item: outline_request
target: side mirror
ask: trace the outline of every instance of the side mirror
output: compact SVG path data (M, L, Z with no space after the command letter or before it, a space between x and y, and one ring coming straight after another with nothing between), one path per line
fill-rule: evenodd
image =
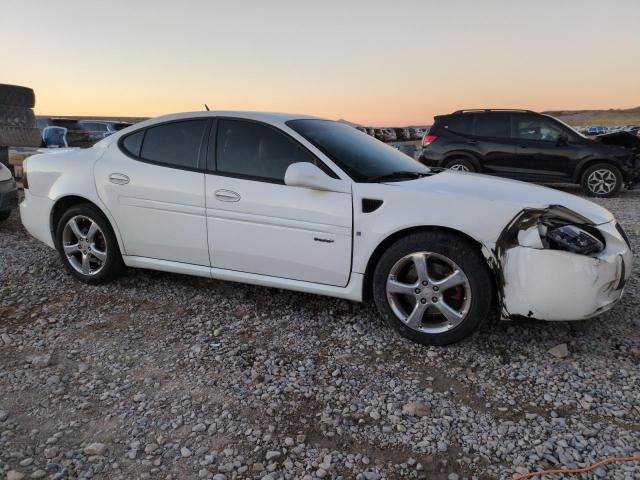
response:
M286 170L284 180L286 185L301 187L317 190L337 192L350 193L349 185L344 181L332 178L314 164L306 162L298 162L290 165Z

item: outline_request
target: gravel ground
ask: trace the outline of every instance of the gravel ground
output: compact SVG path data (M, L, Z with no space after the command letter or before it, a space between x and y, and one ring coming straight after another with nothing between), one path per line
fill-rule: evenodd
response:
M425 348L401 339L379 320L372 307L329 298L142 270L128 270L122 278L107 286L89 287L70 279L54 251L28 236L15 213L0 229L0 478L139 478L290 479L337 478L365 480L386 478L463 479L508 478L531 469L583 466L603 457L640 453L640 303L638 274L631 278L624 299L611 311L585 323L496 323L463 343L445 348ZM638 250L640 190L599 202L615 212ZM640 479L640 463L609 465L581 478ZM568 350L554 355L548 351L563 343Z

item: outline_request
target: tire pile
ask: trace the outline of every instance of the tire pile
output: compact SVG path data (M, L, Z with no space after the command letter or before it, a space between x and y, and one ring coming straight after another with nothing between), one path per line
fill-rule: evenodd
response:
M41 131L35 127L35 118L33 110L35 103L35 95L33 90L26 87L2 84L0 84L0 148L5 147L39 147L42 142Z

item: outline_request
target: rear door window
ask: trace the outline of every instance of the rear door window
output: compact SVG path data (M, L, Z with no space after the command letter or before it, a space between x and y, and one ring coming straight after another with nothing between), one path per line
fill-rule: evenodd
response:
M475 116L474 134L478 136L500 138L511 138L511 116L507 114L481 114Z
M207 123L206 119L201 120L190 120L173 122L148 128L146 132L140 153L141 158L152 162L180 168L194 169L198 168L200 148ZM126 141L134 135L125 138L124 145L127 149Z

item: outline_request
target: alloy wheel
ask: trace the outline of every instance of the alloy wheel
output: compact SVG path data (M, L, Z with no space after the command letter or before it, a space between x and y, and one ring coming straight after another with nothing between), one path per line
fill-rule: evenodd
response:
M587 184L590 191L595 194L600 195L606 195L611 193L615 189L617 182L615 174L610 169L599 169L594 171L587 177Z
M456 164L452 164L449 168L451 170L467 172L471 171L470 170L466 165L458 163L454 163Z
M455 262L441 254L423 251L406 255L395 263L389 273L386 284L387 299L394 314L411 329L425 333L441 333L454 329L463 322L471 306L471 290L468 278Z
M104 234L96 222L84 215L76 215L68 220L64 228L62 236L62 247L68 262L74 270L81 274L90 276L98 274L103 268L107 259L107 249L106 240Z

